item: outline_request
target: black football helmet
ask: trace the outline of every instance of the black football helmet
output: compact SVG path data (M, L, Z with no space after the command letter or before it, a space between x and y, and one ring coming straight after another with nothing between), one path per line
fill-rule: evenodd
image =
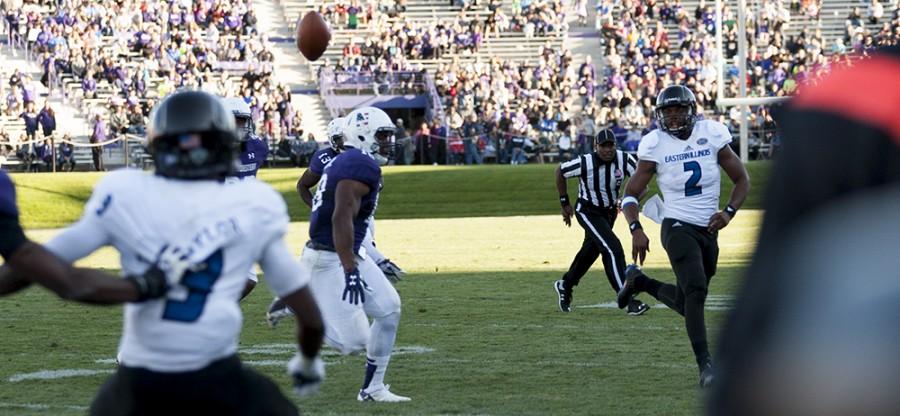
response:
M235 125L234 117L223 105L220 99L210 94L199 91L181 91L166 98L151 112L148 133L148 152L153 156L156 174L167 177L192 180L205 179L220 179L233 174L238 153L237 148L240 140Z
M693 128L697 113L695 96L687 87L680 85L674 85L666 88L658 94L656 102L655 114L660 129L670 134L683 140L689 138ZM663 113L663 109L675 106L685 108L686 111L676 116L665 117Z

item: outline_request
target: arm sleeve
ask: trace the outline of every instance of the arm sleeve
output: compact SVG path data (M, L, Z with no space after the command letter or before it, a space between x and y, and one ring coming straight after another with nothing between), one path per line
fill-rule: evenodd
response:
M301 289L308 284L308 273L305 278L301 271L301 267L299 263L291 253L289 248L282 238L278 238L270 243L264 248L260 262L260 266L265 274L265 279L274 293L279 296L283 297Z
M100 248L111 243L111 237L104 223L104 214L108 216L107 212L113 203L112 196L112 191L109 186L110 180L105 178L96 185L94 192L86 205L82 218L77 222L64 230L45 245L47 249L68 263L72 263L90 254Z
M731 133L725 125L721 123L717 122L712 122L710 127L711 137L711 144L717 151L720 150L727 145L732 142L732 137Z
M110 243L110 239L104 228L90 217L86 217L65 230L47 243L45 247L66 262L71 263L85 257L100 248Z
M637 155L639 159L653 162L658 164L660 163L659 158L654 154L658 143L658 138L654 130L643 137L639 143Z
M560 171L565 178L570 178L575 177L581 174L582 168L581 157L579 157L560 164Z

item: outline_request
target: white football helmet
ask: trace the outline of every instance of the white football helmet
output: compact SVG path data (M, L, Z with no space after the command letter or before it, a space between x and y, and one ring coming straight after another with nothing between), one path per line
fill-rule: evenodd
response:
M327 129L328 139L331 146L334 151L339 153L344 148L344 134L343 130L345 122L345 117L338 117L329 122Z
M364 107L351 112L345 117L344 138L344 146L358 149L374 158L381 164L387 163L392 149L396 127L390 117L383 111L374 107Z
M248 138L255 130L250 107L242 98L238 97L223 98L222 102L227 111L231 112L234 116L239 131L239 135L242 141L246 141Z

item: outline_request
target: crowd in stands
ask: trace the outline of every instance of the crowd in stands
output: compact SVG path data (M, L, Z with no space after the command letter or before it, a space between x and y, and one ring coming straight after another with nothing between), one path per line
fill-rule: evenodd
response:
M341 60L326 65L340 71L385 73L424 70L410 61L428 59L440 60L433 79L444 105L446 119L423 124L399 140L397 163L480 163L485 159L506 163L524 163L534 154L539 161L550 148L562 160L589 149L589 138L602 128L612 127L625 150L635 150L642 134L652 127L654 99L658 90L677 82L694 90L701 112L737 127L738 109L719 110L713 105L717 97L716 64L721 57L727 62L725 96L738 96L738 28L735 9L723 5L723 56L716 55L714 2L701 1L690 11L677 0L577 0L565 4L560 0L513 0L510 7L499 0L449 0L460 9L456 18L425 23L405 19L406 0L342 0L321 4L319 10L334 27L367 28L361 42L344 45ZM13 30L31 41L45 71L39 82L50 86L65 73L80 81L84 99L106 98L110 111L94 118L94 142L124 133L142 134L150 108L162 97L180 87L191 86L222 95L240 95L252 106L259 133L299 162L308 153L300 126L300 111L291 107L289 89L272 81L272 54L256 27L256 17L248 0L91 2L86 0L44 1L22 7L21 0L1 0L0 8ZM847 14L843 36L827 40L814 22L821 18L822 0L763 0L747 15L748 65L747 90L753 96L785 96L852 56L864 56L879 46L895 44L900 40L900 17L896 0L865 0ZM603 53L600 62L577 58L563 48L542 46L537 62L506 61L496 57L460 61L459 56L476 55L486 40L503 32L523 32L526 37L552 35L568 30L566 15L573 12L579 25L587 25L587 8L594 5ZM6 114L18 116L37 100L29 86L38 81L20 75L17 83L6 86ZM774 123L766 107L754 107L749 119L757 145L776 141ZM789 31L792 25L805 29Z
M91 120L91 142L103 142L127 133L140 135L144 133L150 110L162 98L180 88L198 88L222 96L241 96L250 104L261 135L274 143L281 138L301 135L301 112L291 106L289 87L275 83L272 77L273 55L264 37L256 29L257 18L249 0L178 1L134 0L96 2L88 0L22 2L18 0L3 0L0 9L15 40L26 42L44 70L40 82L50 89L66 87L59 81L70 76L77 84L65 92L82 108L92 110L84 116ZM18 116L19 111L37 100L29 79L21 79L19 88L11 88L6 95L6 114Z

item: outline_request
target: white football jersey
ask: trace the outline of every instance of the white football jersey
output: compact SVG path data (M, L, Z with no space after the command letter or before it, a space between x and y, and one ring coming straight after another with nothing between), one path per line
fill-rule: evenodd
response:
M255 180L227 184L208 180L195 181L170 179L135 170L122 170L107 174L95 187L81 220L48 243L47 247L69 262L84 257L104 245L112 245L119 251L123 276L141 274L155 261L162 247L175 245L190 253L191 268L165 298L126 305L124 309L124 327L119 356L124 365L164 372L192 371L204 367L213 361L235 354L242 322L242 316L238 301L247 279L247 272L254 264L270 257L274 247L284 246L285 255L291 257L283 240L289 219L285 202L270 186ZM307 285L300 273L267 274L267 280L277 294L286 295Z
M731 135L726 126L716 121L708 120L697 120L694 125L693 131L687 140L681 140L659 129L652 131L643 137L639 145L638 152L639 159L656 163L657 182L664 199L665 217L704 227L708 224L710 217L718 211L720 188L720 171L717 152L732 141Z

